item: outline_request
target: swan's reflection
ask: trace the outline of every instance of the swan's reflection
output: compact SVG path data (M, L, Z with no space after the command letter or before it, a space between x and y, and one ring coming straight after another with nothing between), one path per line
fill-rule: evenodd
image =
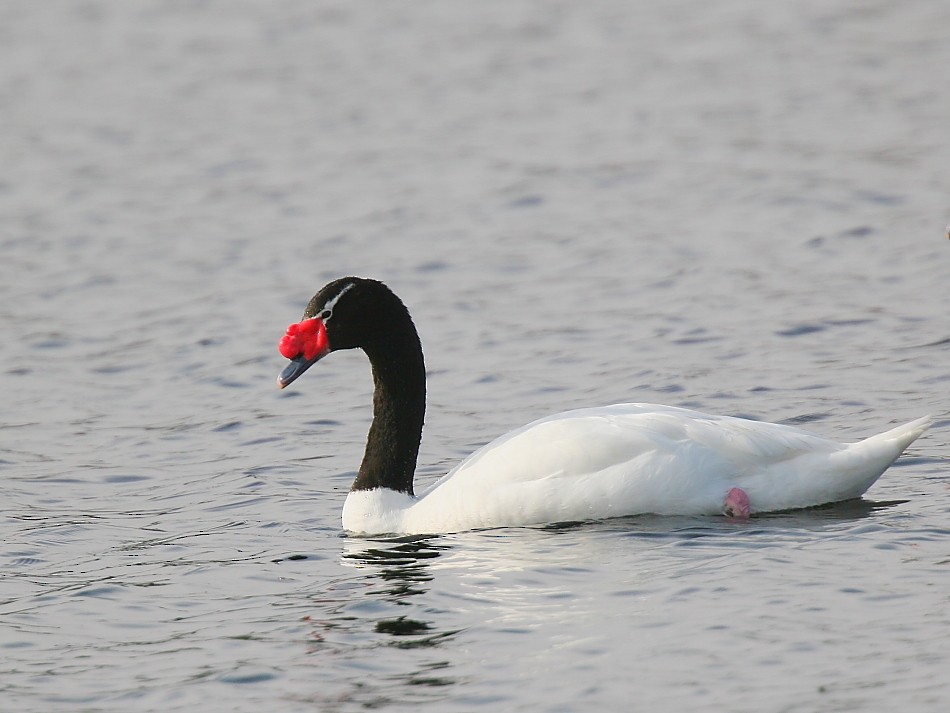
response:
M429 564L450 548L433 536L372 540L347 540L341 560L344 565L362 570L368 574L368 580L374 584L378 581L384 586L371 586L364 593L399 606L411 606L413 597L426 594L428 590L427 583L434 579ZM434 647L458 633L458 629L441 629L433 622L405 614L392 617L382 617L375 622L374 632L395 637L390 645L403 649Z
M416 537L372 541L358 540L347 540L342 556L342 563L372 572L373 576L383 581L386 586L367 592L387 597L397 603L408 604L402 599L412 596L422 594L426 591L423 585L432 580L432 575L428 570L428 562L438 557L449 547L437 543L435 538Z
M390 695L419 694L421 685L433 697L444 696L478 671L478 678L508 680L510 665L501 661L518 661L519 670L538 673L561 664L566 651L583 651L598 656L618 645L617 632L624 627L676 626L669 620L681 600L695 600L698 612L709 588L734 586L729 572L745 557L757 562L756 549L793 547L832 535L846 536L867 527L865 519L898 503L859 500L811 510L773 514L741 522L709 517L641 517L540 527L510 528L425 537L343 540L341 564L357 574L339 582L349 592L335 622L348 631L360 652L373 651L371 665L388 671L385 687ZM494 652L491 663L478 653L489 649ZM382 653L399 648L399 657Z
M686 516L678 517L648 515L587 522L572 522L530 527L504 528L444 535L377 539L346 538L341 556L342 564L366 571L386 585L368 592L401 604L409 604L409 597L426 594L438 572L443 576L435 586L437 591L493 599L500 593L498 587L519 580L519 573L537 572L575 571L607 563L616 549L625 558L638 555L649 560L656 549L704 540L712 547L757 547L782 546L795 539L812 539L816 533L845 532L860 521L905 502L858 499L809 509L772 513L742 522L719 517ZM542 581L535 592L547 589Z
M332 710L345 703L369 709L395 705L406 706L440 701L449 695L455 686L466 679L453 670L452 646L447 646L460 631L451 625L451 620L435 621L433 609L426 600L436 589L430 585L434 575L430 565L449 548L438 538L404 538L400 539L346 540L341 562L348 574L330 579L310 592L311 612L303 618L308 628L309 652L326 672L321 678L322 685L306 698Z

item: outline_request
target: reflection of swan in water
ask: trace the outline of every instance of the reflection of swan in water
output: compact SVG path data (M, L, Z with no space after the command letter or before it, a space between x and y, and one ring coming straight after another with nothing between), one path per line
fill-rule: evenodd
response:
M451 628L423 600L435 591L428 585L434 575L429 564L448 547L441 542L421 539L399 541L360 541L360 548L345 545L341 560L346 572L308 590L309 612L300 620L307 629L308 654L319 658L321 667L335 669L335 674L320 676L320 684L305 699L316 710L336 710L344 707L377 708L387 703L431 703L445 698L459 681L450 660L453 638L460 630Z
M430 581L432 577L427 568L428 561L438 557L448 546L432 542L432 538L402 538L395 540L383 540L378 542L378 546L367 547L367 541L359 542L360 547L344 548L342 563L346 565L373 569L375 577L382 579L389 588L378 591L387 596L399 598L424 593L423 583Z
M770 531L785 535L796 532L808 539L815 533L847 524L908 501L904 500L876 501L862 499L798 510L762 515L754 521L729 523L700 516L679 517L644 515L600 521L573 522L442 535L393 537L376 539L346 538L343 542L342 565L373 568L381 579L417 584L432 581L437 571L484 572L520 571L534 565L557 566L576 566L588 561L586 553L578 557L573 547L591 542L595 551L605 537L618 538L628 547L671 545L701 538L715 541L749 532L767 536ZM561 536L576 533L577 542L570 548L565 548Z
M741 523L700 517L641 516L603 521L540 527L511 528L431 537L372 540L347 538L343 543L342 564L362 570L386 583L367 592L404 604L424 607L427 617L439 610L438 624L427 618L428 632L448 630L453 634L474 625L500 630L527 629L549 626L575 628L589 617L596 617L603 597L630 596L666 589L670 580L707 567L714 569L730 566L740 552L814 541L815 536L849 531L857 521L904 501L877 502L861 500L807 510L773 514ZM453 611L475 608L480 612L477 622L451 615Z
M361 541L358 547L345 547L342 559L344 565L368 571L367 580L381 579L385 586L368 588L365 593L398 605L410 605L412 596L427 594L426 584L434 578L429 569L429 563L447 549L446 545L433 542L431 538L401 538L396 540L379 541L368 547L369 542ZM440 631L429 621L413 618L406 613L394 617L380 618L375 622L375 632L401 638L396 645L402 648L421 648L435 646L441 641L456 634L457 630ZM416 635L422 638L408 638Z
M789 550L824 543L836 536L849 537L866 526L861 520L893 504L858 501L825 508L777 514L739 523L701 517L637 517L571 525L501 529L422 538L372 540L349 538L342 541L341 564L357 575L346 578L352 595L344 613L357 641L404 649L395 658L381 650L371 666L404 666L401 684L429 682L425 695L457 697L469 677L477 676L479 690L510 691L522 681L546 681L553 691L576 693L566 682L589 676L593 686L604 685L613 659L637 661L663 650L667 659L682 642L695 639L720 642L726 635L702 633L723 624L717 611L709 609L710 598L721 606L732 594L754 585L781 596L784 585L761 573L751 580L740 572L749 561L783 560ZM390 675L386 684L377 675L369 686L393 686L396 676ZM658 674L657 667L644 666L639 676Z

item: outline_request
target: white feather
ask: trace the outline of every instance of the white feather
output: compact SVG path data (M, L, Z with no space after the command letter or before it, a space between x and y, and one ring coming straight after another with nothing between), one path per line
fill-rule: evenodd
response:
M571 411L544 418L507 434L478 450L416 498L384 488L349 493L344 507L343 526L348 532L370 534L393 533L416 534L582 520L648 513L665 515L721 513L725 494L734 486L747 492L753 513L806 507L860 497L930 422L928 416L852 445L840 444L789 426L705 414L684 409L648 404L624 404Z

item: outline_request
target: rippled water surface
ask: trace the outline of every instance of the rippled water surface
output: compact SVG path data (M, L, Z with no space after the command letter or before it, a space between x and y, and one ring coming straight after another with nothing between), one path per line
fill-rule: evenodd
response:
M949 8L939 2L596 2L88 2L0 2L0 478L0 709L48 711L576 711L580 710L945 711L950 703L950 451L946 443L950 373L950 245L942 233L950 215ZM384 278L409 304L424 340L429 371L429 408L418 478L427 483L491 437L549 412L621 401L653 401L804 426L840 440L853 440L930 412L936 423L860 502L736 523L720 518L641 518L392 541L345 538L339 516L370 422L371 380L362 354L336 353L283 393L276 389L277 339L324 281L347 273Z

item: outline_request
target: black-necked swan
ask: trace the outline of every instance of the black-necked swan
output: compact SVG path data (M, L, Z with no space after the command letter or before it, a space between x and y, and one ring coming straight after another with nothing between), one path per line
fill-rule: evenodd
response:
M507 434L479 449L417 497L412 484L425 413L425 368L420 340L407 308L387 286L373 279L345 277L326 284L310 301L300 322L290 325L278 348L291 361L277 378L282 389L333 350L362 348L370 360L375 384L374 413L361 466L343 506L343 529L352 534L434 534L487 528L589 520L649 513L663 515L720 514L743 518L750 514L809 507L860 497L931 422L927 416L854 444L840 444L790 426L706 414L672 406L632 403L574 410L543 418Z

